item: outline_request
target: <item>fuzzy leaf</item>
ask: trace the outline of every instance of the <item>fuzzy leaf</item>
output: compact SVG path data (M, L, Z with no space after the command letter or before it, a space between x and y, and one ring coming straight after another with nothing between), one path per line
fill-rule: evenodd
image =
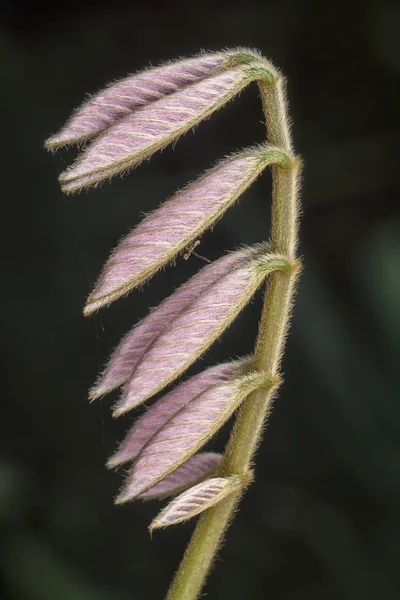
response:
M179 288L169 297L154 309L125 336L113 353L99 381L91 391L90 396L92 400L105 394L125 383L130 377L144 354L170 324L175 319L193 303L197 297L203 293L214 283L222 278L228 272L242 263L248 256L248 249L230 253L206 267ZM99 301L96 305L88 305L87 312L91 312L102 305ZM130 406L126 405L126 411ZM108 303L103 300L103 304Z
M137 461L133 466L125 485L116 503L123 503L136 497L155 485L167 476L201 448L219 429L228 419L248 394L261 386L271 390L273 383L266 381L265 375L257 373L250 373L237 379L214 386L206 390L190 402L165 424L144 448Z
M263 58L257 51L244 48L236 49L213 53L202 53L192 58L169 62L157 67L151 67L112 83L99 92L93 95L75 111L61 131L47 140L44 145L49 149L56 149L65 145L78 143L86 141L99 134L127 114L142 106L150 103L220 71L231 68L238 65L258 62Z
M209 452L201 452L191 457L184 463L156 485L139 496L140 499L147 500L166 497L175 495L209 477L215 475L222 463L222 455L217 453Z
M259 286L269 273L278 269L289 269L289 264L285 258L276 255L266 254L267 246L263 244L249 248L246 260L237 267L228 272L200 294L194 300L163 332L146 351L123 391L122 397L116 406L114 415L118 416L143 402L160 391L184 372L196 359L200 357L234 320L250 300Z
M45 144L47 148L51 149L85 141L97 135L106 129L112 124L139 107L150 103L204 78L228 65L231 54L226 52L201 54L193 58L172 62L131 75L119 81L112 83L103 90L89 98L72 116L60 132L47 140Z
M222 106L237 94L253 80L273 76L261 61L259 66L248 65L235 68L205 79L128 114L97 137L75 162L72 166L61 174L59 178L62 184L98 173L97 181L103 180L113 174L121 173L137 165L157 151L167 146ZM69 185L68 192L73 191Z
M241 479L237 476L232 476L224 478L220 477L209 479L196 485L188 490L182 493L163 509L150 525L150 531L159 528L165 527L185 521L197 515L216 504L226 497L234 491L241 487Z
M93 292L88 299L89 304L106 296L115 299L141 284L172 259L218 220L223 214L254 181L267 165L281 163L288 157L280 150L263 145L247 150L226 159L195 181L187 186L145 219L118 245L107 262Z
M243 374L250 364L250 359L239 360L211 367L185 381L161 398L146 411L132 426L118 450L108 461L107 466L113 468L127 462L134 460L155 434L180 410L200 394L209 388L217 384L234 379L238 374Z

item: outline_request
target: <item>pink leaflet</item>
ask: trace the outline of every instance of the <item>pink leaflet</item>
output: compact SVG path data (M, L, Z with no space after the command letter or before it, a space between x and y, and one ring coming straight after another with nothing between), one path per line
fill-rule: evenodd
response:
M98 173L98 181L136 166L155 152L168 145L223 105L246 86L250 79L245 69L235 68L205 79L171 95L143 107L121 119L96 138L71 167L62 173L59 178L62 184Z
M159 514L150 525L150 531L157 528L165 527L185 521L199 514L205 510L216 504L240 487L240 479L235 475L230 477L215 477L202 482L183 492L168 504Z
M239 377L234 380L211 387L195 398L170 419L145 447L134 464L123 489L116 502L121 503L131 500L157 484L183 463L206 443L227 420L245 397L254 389L262 384L262 376L256 375Z
M203 269L179 288L169 297L154 309L125 336L113 353L99 381L91 391L90 398L94 399L108 393L121 385L129 379L146 351L155 343L157 339L183 311L187 309L198 297L214 283L222 278L227 273L241 264L249 255L249 249L243 249L228 254ZM129 402L124 401L124 410L130 410ZM90 313L100 306L89 305Z
M104 89L91 97L78 109L74 113L60 132L48 139L45 145L49 148L56 148L69 144L85 141L97 135L128 114L142 106L155 101L206 77L222 68L228 62L229 53L206 53L193 58L181 60L145 70L127 77L119 81L112 83Z
M246 253L245 260L236 267L228 271L220 270L222 276L214 281L208 288L195 295L192 302L179 314L159 336L143 355L133 374L124 388L122 397L116 406L114 415L119 416L153 396L182 374L196 359L200 357L234 320L242 309L249 301L268 273L259 268L259 257L265 253L266 246L256 246L242 251ZM223 264L227 257L223 257L213 265ZM211 267L207 267L200 272L199 277L204 272Z
M233 379L248 361L242 360L217 365L209 368L185 381L161 398L146 411L132 426L118 450L108 461L107 466L113 468L136 458L151 439L165 424L185 406L199 395L212 386Z
M133 288L139 285L168 263L216 221L255 179L266 165L260 159L260 148L255 148L229 158L186 187L146 218L122 240L110 256L94 289L89 298L88 303L95 303L104 298L109 302L128 292Z

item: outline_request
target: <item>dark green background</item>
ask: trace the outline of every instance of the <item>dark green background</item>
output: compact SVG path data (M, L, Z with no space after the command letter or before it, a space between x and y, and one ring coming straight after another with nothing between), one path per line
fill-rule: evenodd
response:
M74 150L57 153L55 159L41 148L44 139L60 128L74 107L109 81L162 60L238 45L257 47L286 73L296 149L304 158L303 210L301 235L304 264L284 366L285 380L257 458L256 480L245 497L207 588L209 599L328 600L392 600L400 598L400 511L400 411L399 407L400 277L398 122L400 8L392 1L318 3L313 0L286 0L230 4L170 2L103 2L93 5L76 1L61 3L4 4L0 42L2 284L2 380L0 498L1 542L0 547L1 597L10 600L161 600L194 525L178 526L150 537L146 528L161 506L157 503L136 503L120 509L111 503L123 477L107 471L103 465L132 419L111 420L111 397L89 406L86 393L110 352L124 332L202 264L195 256L154 277L148 286L87 320L80 311L105 258L118 239L152 208L223 155L263 139L262 113L255 86L170 148L123 179L67 200L58 189L57 175L74 157ZM271 179L267 173L202 241L199 252L212 259L242 243L258 242L268 236ZM192 370L252 351L261 301L259 295L227 333ZM209 447L223 448L226 430Z

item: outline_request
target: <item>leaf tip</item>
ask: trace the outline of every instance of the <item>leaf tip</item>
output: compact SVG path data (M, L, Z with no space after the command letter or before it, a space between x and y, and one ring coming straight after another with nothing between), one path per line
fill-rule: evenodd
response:
M93 313L97 311L99 307L96 304L90 297L89 298L83 309L83 315L86 317L91 316Z
M94 401L99 398L104 394L95 387L90 390L89 391L88 398L90 403L94 402Z
M105 465L107 469L111 470L119 466L120 464L120 463L116 458L116 454L114 454L107 460L106 465Z
M45 149L54 153L54 152L66 144L61 140L59 138L56 134L55 136L51 136L44 141L43 145Z
M126 503L135 499L136 495L130 495L126 488L123 488L123 490L114 500L114 504L118 506Z

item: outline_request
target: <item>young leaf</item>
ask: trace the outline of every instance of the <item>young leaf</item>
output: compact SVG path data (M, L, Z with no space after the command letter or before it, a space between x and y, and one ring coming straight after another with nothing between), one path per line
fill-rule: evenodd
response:
M153 487L139 495L139 499L148 500L175 495L207 478L216 474L222 463L222 455L214 452L202 452L192 456L188 460Z
M267 246L263 244L248 249L247 259L237 267L228 272L202 292L181 314L176 317L147 350L124 388L122 397L115 409L114 415L118 416L143 402L160 391L180 375L198 358L202 355L215 340L219 338L250 300L266 276L274 270L287 270L291 267L286 259L266 252Z
M220 364L209 368L185 381L161 398L146 411L132 426L118 450L108 461L107 466L113 468L127 462L134 460L155 434L180 410L200 394L209 388L222 382L232 380L240 374L244 374L251 362L248 358L243 360Z
M95 287L89 298L88 302L107 296L114 298L127 293L133 288L141 284L169 262L180 252L186 248L208 228L213 225L255 180L269 164L281 164L289 158L277 148L261 145L231 156L176 194L168 201L142 221L116 248L109 258Z
M176 61L131 75L119 81L114 82L98 93L88 99L72 116L60 132L47 140L44 145L50 149L55 149L69 144L73 144L85 141L97 135L127 114L142 106L159 99L204 78L228 65L232 53L226 52L200 54L193 58Z
M222 278L228 272L235 268L248 258L249 250L245 249L229 253L217 261L204 268L154 309L125 336L113 353L104 371L95 387L89 392L92 400L108 393L128 380L144 354L170 324L175 319L203 293L214 283ZM91 312L103 304L107 304L107 299L92 304L86 308L87 313Z
M159 528L165 527L185 521L199 514L205 510L215 505L234 491L241 487L242 482L240 477L234 475L226 478L218 477L209 479L198 484L182 493L165 507L153 521L150 526L150 531Z
M143 449L137 461L133 466L120 496L115 501L119 504L133 499L155 485L167 476L201 448L219 429L223 425L249 393L258 388L263 387L270 391L275 383L265 379L264 374L254 373L249 374L209 388L190 402L168 421Z
M262 60L266 63L257 51L245 48L239 48L215 53L202 53L192 58L169 62L160 66L149 68L112 83L103 90L92 96L77 109L60 132L46 140L45 147L54 150L66 145L84 142L96 136L129 113L142 106L150 103L220 71L244 64L258 63Z
M73 180L97 174L97 181L103 180L113 174L121 173L136 166L155 152L167 146L221 107L236 95L252 81L267 76L272 80L276 77L267 68L261 60L259 65L248 65L237 67L207 78L130 113L118 121L97 137L75 162L72 166L62 173L59 178L62 185Z

